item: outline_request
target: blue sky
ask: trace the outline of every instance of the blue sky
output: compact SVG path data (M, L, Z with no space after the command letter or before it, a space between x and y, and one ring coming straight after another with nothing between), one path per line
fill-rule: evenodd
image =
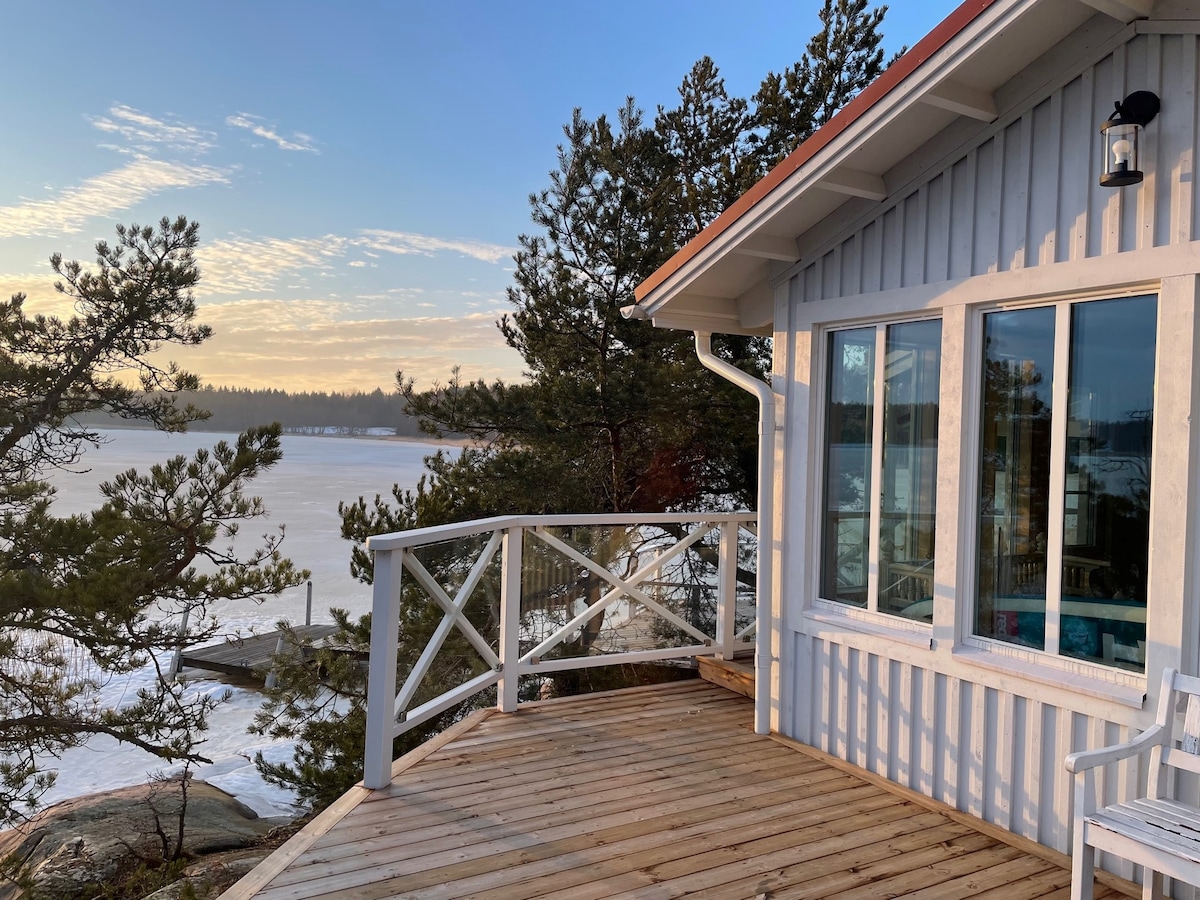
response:
M577 105L589 117L615 110L629 94L649 113L677 100L676 88L696 58L713 57L733 95L750 97L765 74L796 62L818 25L818 1L720 3L611 0L603 4L445 0L441 2L213 2L182 4L129 0L117 6L78 2L15 2L5 8L0 101L0 297L24 290L34 310L57 311L47 259L54 250L88 262L95 240L111 237L114 224L184 214L201 222L200 317L218 332L207 345L175 356L209 383L303 390L391 389L398 367L425 385L447 378L455 364L469 377L519 379L522 362L496 332L518 235L529 229L527 196L546 185L563 125ZM892 51L914 43L954 8L953 0L897 0L885 17L885 45Z

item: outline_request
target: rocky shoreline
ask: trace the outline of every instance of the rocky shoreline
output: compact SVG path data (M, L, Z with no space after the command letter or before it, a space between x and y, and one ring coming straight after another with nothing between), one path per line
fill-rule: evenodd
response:
M174 900L182 896L204 900L212 899L260 862L299 827L298 821L284 817L264 818L222 790L195 779L187 782L181 849L180 843L180 812L185 801L184 781L172 779L73 798L47 808L16 829L0 832L0 900L89 900L100 897L127 900Z

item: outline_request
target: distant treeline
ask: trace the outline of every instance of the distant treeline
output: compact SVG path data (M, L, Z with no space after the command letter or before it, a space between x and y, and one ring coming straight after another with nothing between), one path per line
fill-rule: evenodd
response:
M282 390L216 387L209 385L197 391L180 395L180 399L210 412L211 418L191 424L190 430L233 432L278 421L286 432L311 434L332 433L355 434L379 433L383 429L402 437L419 437L421 433L416 419L404 414L404 398L399 393L386 393L379 389L370 392L338 393L311 392L291 393ZM92 424L112 422L106 417L90 417L84 420Z

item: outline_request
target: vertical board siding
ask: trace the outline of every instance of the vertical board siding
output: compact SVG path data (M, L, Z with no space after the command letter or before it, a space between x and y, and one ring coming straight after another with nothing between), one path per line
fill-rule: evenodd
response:
M1196 85L1200 79L1196 35L1140 35L996 131L975 147L814 259L802 272L803 298L808 301L868 293L1193 241L1198 199L1192 180L1197 129ZM1148 130L1142 143L1144 182L1135 188L1107 189L1098 186L1100 151L1099 125L1112 113L1114 100L1142 88L1163 96L1164 111Z
M786 731L796 738L914 790L1062 852L1069 852L1073 783L1063 767L1064 757L1074 751L1130 740L1136 732L1124 726L842 644L827 638L794 634L797 671L812 673L804 687L811 692L808 702L796 705L796 716ZM1105 803L1131 799L1146 787L1144 765L1110 766L1099 779L1098 790ZM1125 861L1110 857L1105 866L1129 879L1137 874ZM1177 786L1181 796L1198 791L1195 778Z

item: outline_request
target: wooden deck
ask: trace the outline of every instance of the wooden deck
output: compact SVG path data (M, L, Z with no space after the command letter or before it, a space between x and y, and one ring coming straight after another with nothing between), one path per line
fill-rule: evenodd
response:
M352 790L221 898L225 900L304 898L554 898L581 900L616 897L659 898L913 898L917 900L1064 898L1069 895L1069 859L813 750L751 733L752 705L746 699L700 680L531 704L512 715L481 711L395 763L395 781L387 791ZM1134 895L1134 886L1102 874L1098 880L1097 899Z

